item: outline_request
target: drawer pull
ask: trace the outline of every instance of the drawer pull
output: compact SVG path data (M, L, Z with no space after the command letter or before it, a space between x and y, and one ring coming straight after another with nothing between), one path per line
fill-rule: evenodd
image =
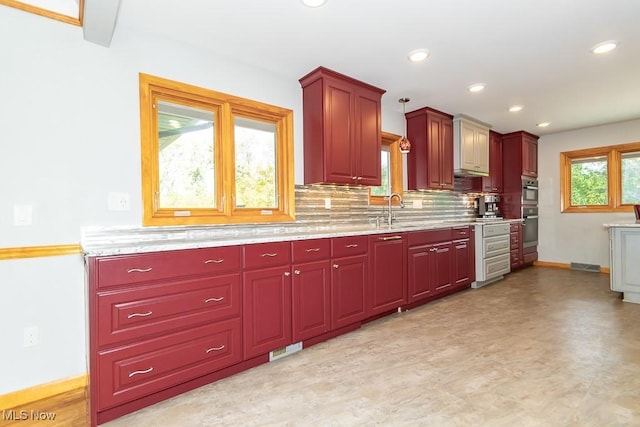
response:
M318 252L321 250L318 248L308 248L310 249L306 249L307 254L308 253L313 252Z
M395 236L386 237L382 237L378 239L382 241L395 240L402 239L402 236L398 235Z
M349 244L344 246L346 247L344 248L354 248L358 247L358 244Z
M210 264L212 263L219 264L224 262L224 259L209 259L204 261L204 264Z
M226 346L222 345L218 347L213 347L206 350L206 352L207 354L213 351L219 351L224 349L225 347Z
M286 271L285 273L284 271L284 276L288 277L292 274L288 271Z
M128 315L127 318L130 319L136 317L144 317L152 315L154 313L151 311L149 311L145 313L133 313Z
M217 297L212 297L204 300L205 303L212 302L219 302L224 300L224 297L220 297L216 298Z
M154 368L152 367L149 368L145 370L134 371L128 374L129 379L130 378L136 375L141 374L146 374L152 372Z
M299 275L301 274L301 271L299 270L294 270L294 274Z
M463 245L456 245L457 250L458 249L462 249L467 247L467 245L465 244L461 244Z
M275 257L279 254L275 253L265 253L260 256L264 257Z
M336 269L340 268L339 267L339 265L337 264L333 264L333 268Z
M141 273L150 272L152 269L152 267L147 267L149 268L143 269L134 268L127 270L127 273Z

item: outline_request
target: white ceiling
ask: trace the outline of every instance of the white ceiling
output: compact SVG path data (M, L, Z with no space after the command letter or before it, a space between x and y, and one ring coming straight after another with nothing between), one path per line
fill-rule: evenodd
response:
M399 97L410 97L406 111L428 106L453 114L464 113L491 124L499 133L523 129L539 135L640 117L640 0L330 0L321 8L307 8L298 0L121 0L116 27L125 26L179 40L209 51L276 72L295 80L320 65L330 68L384 89L383 110L402 112ZM588 51L593 44L610 39L618 40L619 48L607 54L596 56ZM426 47L432 54L426 62L414 64L407 60L408 51ZM468 93L467 86L481 81L488 86L483 93ZM507 107L520 103L526 108L518 113L508 113ZM547 129L536 128L536 122L551 121Z

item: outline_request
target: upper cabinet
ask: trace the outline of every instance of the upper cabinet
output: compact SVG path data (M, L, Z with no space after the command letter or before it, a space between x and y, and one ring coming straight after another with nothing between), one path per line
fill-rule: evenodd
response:
M454 127L454 173L457 175L464 175L487 176L489 173L489 130L491 126L464 115L458 115L453 119Z
M499 193L503 192L503 176L502 153L502 135L494 131L490 131L489 136L489 175L482 178L482 191L488 192Z
M519 131L503 135L502 139L503 147L503 167L504 179L515 179L519 180L521 176L536 178L538 174L538 136L529 133L524 131Z
M381 98L385 91L323 67L319 67L299 80L303 90L304 158L304 184L321 183L367 185L376 186L381 185Z
M407 127L407 136L412 144L411 152L407 156L408 190L422 189L447 189L452 190L454 186L453 159L453 116L430 108L426 107L421 109L406 113Z

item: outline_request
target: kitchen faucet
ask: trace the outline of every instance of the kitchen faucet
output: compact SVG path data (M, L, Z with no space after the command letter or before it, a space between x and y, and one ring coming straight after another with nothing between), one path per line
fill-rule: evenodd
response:
M402 208L406 207L405 206L401 195L397 193L391 193L388 197L388 214L387 223L389 226L392 225L393 218L392 205L392 201L394 197L397 197L399 201L401 209Z

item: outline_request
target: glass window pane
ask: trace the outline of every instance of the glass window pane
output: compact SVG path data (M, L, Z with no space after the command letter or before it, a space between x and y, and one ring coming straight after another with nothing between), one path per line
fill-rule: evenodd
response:
M235 163L235 185L236 189L235 204L236 208L278 208L277 196L276 151L276 124L269 122L265 122L246 118L236 117L234 133Z
M371 187L371 196L389 196L391 193L390 155L389 147L383 147L381 154L381 185L379 186Z
M621 174L622 178L622 204L640 204L640 152L635 152L631 153L624 153L622 156Z
M575 159L571 161L571 205L575 206L594 205L608 205L608 187L607 158L603 156L594 158Z
M159 208L215 208L216 204L214 164L214 112L163 101L158 101L158 116L159 195L158 200Z

